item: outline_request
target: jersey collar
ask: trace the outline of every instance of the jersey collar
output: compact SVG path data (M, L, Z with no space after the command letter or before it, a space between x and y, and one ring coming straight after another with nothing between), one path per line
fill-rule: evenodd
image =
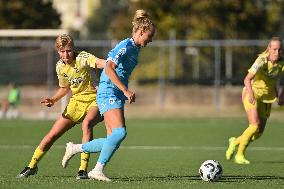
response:
M139 46L135 44L135 42L133 38L130 38L130 40L133 46L139 49L141 48Z

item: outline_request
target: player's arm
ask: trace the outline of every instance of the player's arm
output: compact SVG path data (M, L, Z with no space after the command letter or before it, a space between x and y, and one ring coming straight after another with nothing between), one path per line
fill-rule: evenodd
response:
M53 106L56 102L66 95L70 90L70 86L65 86L67 87L60 87L56 92L51 98L46 98L41 101L41 104L43 104L48 107L49 107Z
M251 67L248 71L248 73L245 78L244 80L244 84L248 93L249 97L249 102L252 104L256 103L255 102L254 95L252 87L252 81L255 76L256 73L258 72L265 62L265 58L260 56L255 60L255 61Z
M121 90L128 99L129 104L130 103L135 102L135 93L129 90L128 89L121 81L118 75L116 74L115 69L117 66L113 61L109 60L106 65L105 71L107 76L108 76L113 83L115 85Z
M87 53L85 52L86 57L85 57L84 61L82 61L85 65L89 65L91 67L95 69L97 68L99 69L103 69L105 67L106 61L107 60L101 59L89 53Z
M97 58L96 63L97 68L102 69L104 68L106 64L106 60Z
M255 75L253 73L249 72L248 73L245 78L244 80L244 84L248 93L249 97L249 100L251 104L254 104L255 102L254 96L251 83L252 83L252 81Z

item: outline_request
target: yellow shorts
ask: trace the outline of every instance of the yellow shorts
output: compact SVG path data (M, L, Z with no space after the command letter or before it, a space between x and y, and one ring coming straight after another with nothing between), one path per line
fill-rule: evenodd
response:
M97 108L96 97L96 93L90 93L88 94L77 94L72 96L67 106L62 114L62 116L71 120L76 123L80 123L83 120L90 108L96 106Z
M271 111L271 105L273 104L269 103L263 103L261 100L257 99L256 98L256 102L253 104L252 105L249 101L249 95L247 94L244 98L243 102L245 110L247 111L254 108L257 109L258 114L260 118L267 118L265 119L269 118Z

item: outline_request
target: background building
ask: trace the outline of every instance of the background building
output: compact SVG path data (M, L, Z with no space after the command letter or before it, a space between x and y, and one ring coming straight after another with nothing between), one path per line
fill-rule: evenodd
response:
M100 0L71 0L67 1L57 0L53 0L53 5L56 10L61 14L61 22L62 20L61 28L62 28L78 32L80 37L84 37L86 36L88 31L85 24L86 20L92 16L95 11L100 5Z

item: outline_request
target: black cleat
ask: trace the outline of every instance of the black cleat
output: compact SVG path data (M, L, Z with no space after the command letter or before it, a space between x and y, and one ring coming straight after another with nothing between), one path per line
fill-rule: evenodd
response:
M77 180L84 179L89 179L88 174L87 172L83 170L79 170L76 177Z
M38 168L38 167L33 168L27 167L25 167L16 178L26 178L32 175L33 175L37 174Z

